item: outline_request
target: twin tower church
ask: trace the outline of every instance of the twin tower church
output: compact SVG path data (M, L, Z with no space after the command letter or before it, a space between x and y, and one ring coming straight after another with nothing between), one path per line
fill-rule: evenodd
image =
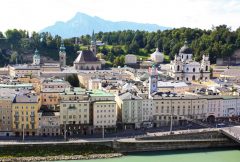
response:
M63 41L62 41L59 52L59 63L61 67L65 67L66 65L66 53L65 49L66 49L64 45ZM33 56L33 65L39 65L41 64L41 60L40 55L38 50L36 49Z
M97 70L102 68L102 66L103 62L102 62L96 57L97 49L97 45L94 32L93 31L92 38L90 48L90 49L80 51L76 52L78 53L78 56L73 63L73 65L76 70ZM61 67L65 67L66 65L66 49L64 45L63 40L62 42L59 51L59 63ZM41 63L40 55L38 50L36 49L33 56L33 65L40 65Z

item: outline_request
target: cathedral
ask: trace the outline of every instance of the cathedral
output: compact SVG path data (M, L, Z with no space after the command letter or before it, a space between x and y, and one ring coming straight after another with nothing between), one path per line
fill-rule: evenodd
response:
M179 50L179 54L175 56L174 60L171 61L170 66L169 76L171 76L176 81L184 81L189 83L189 82L193 81L197 81L201 80L202 81L206 81L210 79L210 64L209 57L205 55L204 54L200 63L192 59L192 53L193 53L191 48L189 48L187 42L185 42L184 46Z

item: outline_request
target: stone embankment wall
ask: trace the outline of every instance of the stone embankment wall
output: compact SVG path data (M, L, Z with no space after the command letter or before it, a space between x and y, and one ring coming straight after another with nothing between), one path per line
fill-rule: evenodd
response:
M124 153L127 152L152 151L165 150L189 149L208 148L230 147L240 147L240 144L228 138L224 135L218 131L213 131L209 132L201 132L197 133L181 134L176 134L160 136L153 136L138 138L134 141L135 140L121 140L114 142L113 148L116 150Z
M220 132L218 131L204 131L206 132L202 131L204 132L200 132L180 134L163 135L161 136L151 136L136 138L136 140L185 140L202 139L213 139L222 138L226 138L226 136Z

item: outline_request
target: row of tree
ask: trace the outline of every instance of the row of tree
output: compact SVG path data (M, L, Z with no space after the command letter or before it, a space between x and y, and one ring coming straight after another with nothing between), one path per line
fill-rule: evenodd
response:
M203 53L209 54L211 63L215 63L217 58L222 58L231 56L236 49L240 49L240 28L234 31L225 25L220 25L211 29L213 30L208 30L185 28L180 28L154 32L138 31L134 31L130 30L113 32L102 32L96 33L96 38L107 45L98 48L98 51L106 55L106 60L116 65L122 65L124 61L122 55L130 53L142 56L148 56L157 47L165 54L173 58L175 54L177 54L180 48L184 43L184 41L188 41L190 46L193 50L195 59L199 60ZM2 66L16 61L17 60L24 62L24 55L32 53L37 47L41 54L52 58L56 60L58 59L58 52L61 42L61 37L57 35L53 36L49 33L38 33L34 32L30 34L25 30L15 30L7 30L4 34L0 31L0 65ZM73 61L77 56L77 52L81 47L85 47L89 45L91 40L91 35L84 35L77 39L80 41L76 41L76 38L65 39L64 42L66 47L67 57L67 63L71 65Z

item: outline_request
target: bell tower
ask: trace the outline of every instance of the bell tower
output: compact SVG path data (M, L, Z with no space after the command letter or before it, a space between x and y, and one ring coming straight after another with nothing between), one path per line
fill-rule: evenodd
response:
M65 48L63 40L62 40L59 53L59 62L61 67L65 67L66 65L66 55Z
M155 66L156 65L152 65L151 69L150 67L149 70L149 98L151 98L151 94L155 92L157 92L157 90L158 86L157 88L158 76L157 70Z

